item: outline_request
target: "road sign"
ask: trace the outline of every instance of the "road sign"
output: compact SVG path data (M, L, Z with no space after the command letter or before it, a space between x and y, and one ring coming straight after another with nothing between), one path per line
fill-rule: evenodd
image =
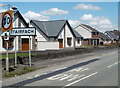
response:
M3 13L2 14L2 32L12 30L12 11L11 10Z
M4 35L4 40L9 40L9 32L5 32Z
M10 31L10 35L15 36L32 36L36 35L36 32L34 27L31 27L27 28L14 28L14 29Z

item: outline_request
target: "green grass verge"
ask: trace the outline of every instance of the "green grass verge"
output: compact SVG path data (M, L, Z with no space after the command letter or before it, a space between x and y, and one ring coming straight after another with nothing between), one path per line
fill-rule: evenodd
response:
M21 57L25 56L29 56L29 53L17 53L17 56ZM6 55L0 55L0 60L3 59L7 58L6 57ZM15 54L9 54L8 57L10 58L14 58L15 56ZM37 53L33 53L30 55L37 55Z
M20 75L25 74L30 72L35 71L35 68L30 67L26 66L24 67L20 70L18 70L11 72L6 72L4 75L5 78L8 78Z

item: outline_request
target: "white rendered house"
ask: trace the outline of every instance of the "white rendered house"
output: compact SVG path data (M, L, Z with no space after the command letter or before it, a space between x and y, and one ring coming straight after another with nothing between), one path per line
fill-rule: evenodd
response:
M47 21L43 21L31 20L30 23L32 26L36 28L36 38L35 36L36 42L37 50L59 50L61 48L74 48L75 46L75 42L76 38L75 33L71 26L70 25L67 20L61 20ZM79 35L80 41L81 41L81 35L80 37ZM80 42L79 41L80 45L81 45L81 42Z

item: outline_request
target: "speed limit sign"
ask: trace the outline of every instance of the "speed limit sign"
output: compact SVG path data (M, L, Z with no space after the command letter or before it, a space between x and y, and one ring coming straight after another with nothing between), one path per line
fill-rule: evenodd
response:
M5 31L12 30L12 11L8 11L3 13L2 14L2 31L4 32Z

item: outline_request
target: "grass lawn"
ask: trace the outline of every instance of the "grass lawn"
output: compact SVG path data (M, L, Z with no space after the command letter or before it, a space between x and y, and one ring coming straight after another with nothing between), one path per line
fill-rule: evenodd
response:
M24 56L28 56L30 54L28 53L17 53L17 56L21 56L20 57ZM7 58L6 57L6 55L0 55L0 60L3 59ZM15 54L9 54L8 57L10 58L14 58L15 56ZM37 55L37 53L32 53L32 55Z

